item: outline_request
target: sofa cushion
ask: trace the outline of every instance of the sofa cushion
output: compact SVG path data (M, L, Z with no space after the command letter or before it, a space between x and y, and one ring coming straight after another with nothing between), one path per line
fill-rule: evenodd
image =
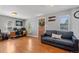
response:
M63 39L59 40L61 39L53 39L52 42L53 42L64 45L72 47L73 46L73 42L71 40Z
M51 37L45 36L47 37L42 37L43 40L49 40L53 38Z
M55 30L46 30L46 34L50 36L52 36L52 33L57 34L57 31Z
M52 42L53 45L55 43L64 45L68 46L73 47L73 41L65 39L60 39L49 37L43 37L43 40L47 41Z
M68 39L72 40L73 32L70 32L58 31L57 34L61 34L63 36L60 36L64 39L67 39L70 40Z
M45 38L47 36L51 37L51 35L46 33L44 34Z

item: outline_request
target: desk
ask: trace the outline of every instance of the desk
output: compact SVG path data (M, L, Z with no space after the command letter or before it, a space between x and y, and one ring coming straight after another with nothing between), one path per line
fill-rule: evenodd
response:
M10 32L10 36L11 38L16 37L16 32Z
M26 31L21 31L23 32L18 31L16 32L10 32L10 37L13 38L17 37L26 36Z

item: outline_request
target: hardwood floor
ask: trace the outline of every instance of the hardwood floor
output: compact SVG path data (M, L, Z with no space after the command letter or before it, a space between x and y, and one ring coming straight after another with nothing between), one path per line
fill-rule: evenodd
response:
M69 52L62 49L48 45L44 44L41 43L39 38L29 37L22 37L20 38L15 38L3 41L0 41L0 52L3 53L66 53Z

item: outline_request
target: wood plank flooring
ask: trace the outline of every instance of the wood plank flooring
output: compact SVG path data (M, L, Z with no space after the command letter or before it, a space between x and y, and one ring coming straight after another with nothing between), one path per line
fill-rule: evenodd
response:
M15 38L7 40L1 41L0 42L0 53L67 53L68 51L55 47L49 45L43 44L41 43L39 38L29 37L22 37L18 38Z

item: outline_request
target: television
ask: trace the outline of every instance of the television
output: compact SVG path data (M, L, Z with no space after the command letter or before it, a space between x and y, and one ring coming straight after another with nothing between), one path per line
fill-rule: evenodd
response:
M23 26L23 22L21 21L16 21L16 26Z

